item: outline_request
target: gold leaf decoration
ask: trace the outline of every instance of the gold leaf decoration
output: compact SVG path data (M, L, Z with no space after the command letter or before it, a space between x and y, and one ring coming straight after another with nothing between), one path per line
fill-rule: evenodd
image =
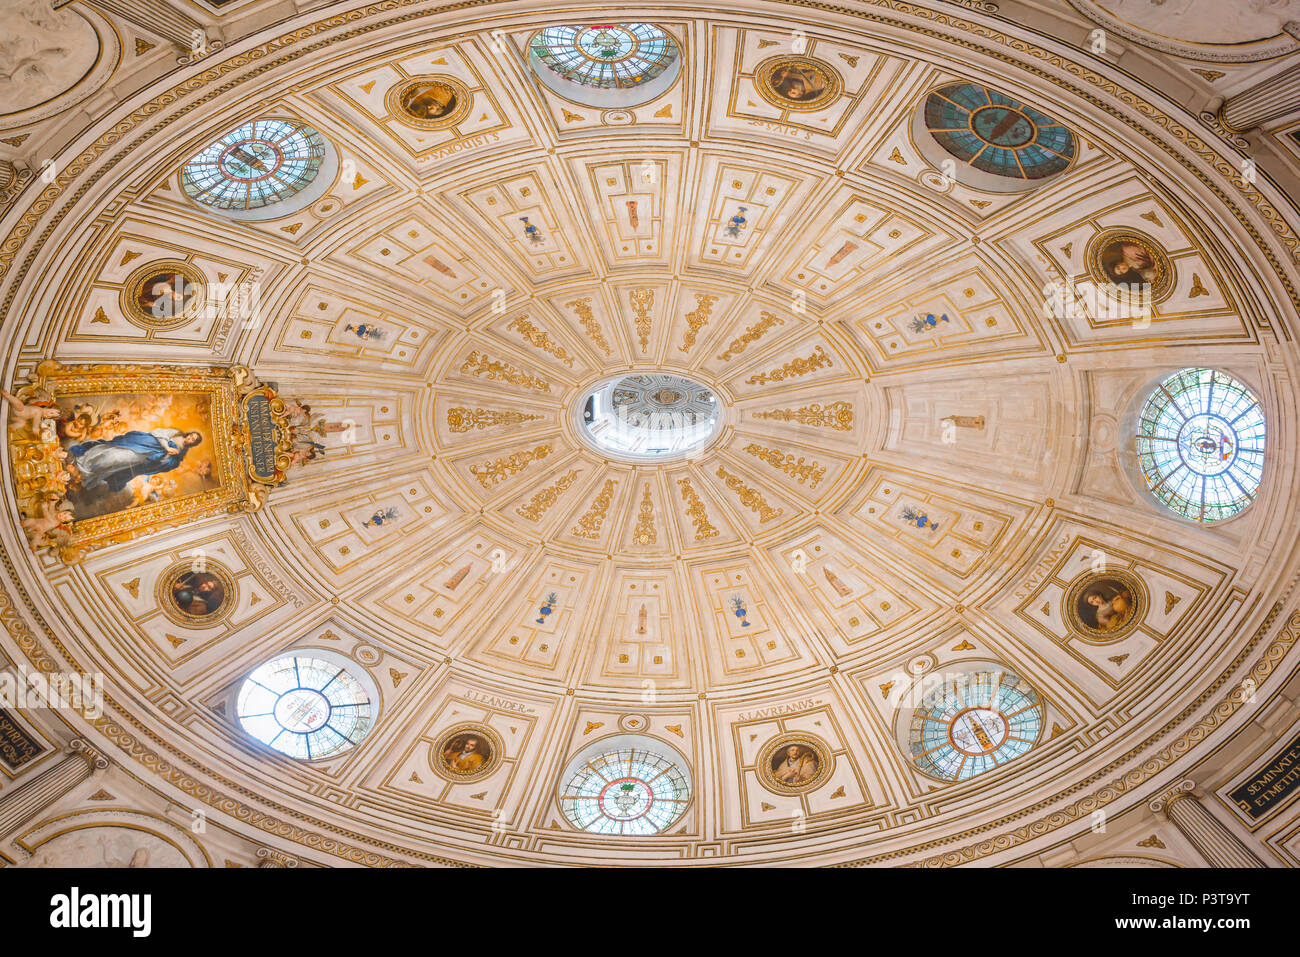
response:
M596 539L612 501L616 480L607 479L597 497L590 508L579 520L572 530L572 534L587 539Z
M519 316L508 325L506 329L518 331L525 340L537 348L552 355L570 367L573 366L574 359L546 333L531 323L526 316Z
M635 315L635 323L640 346L643 353L647 350L649 338L652 328L652 322L649 312L654 302L654 290L646 288L637 288L630 291L630 299Z
M756 385L805 375L819 368L829 368L832 364L831 357L827 354L822 346L818 345L812 354L806 358L798 357L785 363L779 368L770 372L754 374L745 380L747 384Z
M612 354L612 349L605 337L599 323L595 318L590 305L592 297L583 297L565 304L566 306L575 310L584 329L592 341L607 355Z
M644 487L642 500L639 507L639 516L633 539L636 544L646 546L655 544L657 540L657 533L654 526L654 511L649 482Z
M814 489L825 475L826 469L817 465L816 461L806 464L802 456L797 459L791 454L783 453L776 449L764 447L750 442L745 448L746 452L768 463L794 478L801 484L809 480Z
M505 382L547 393L551 392L551 385L541 378L524 373L509 364L490 359L487 355L481 354L476 350L472 350L460 368L461 372Z
M685 315L688 325L688 330L678 351L687 352L695 345L698 331L706 325L711 314L714 303L718 301L718 297L706 294L696 294L696 308Z
M760 516L760 523L766 522L779 516L783 513L783 509L770 507L761 493L748 487L740 477L726 471L723 467L719 466L716 473L717 477L722 479L729 489L737 493L741 503Z
M682 498L687 504L687 514L691 519L695 529L695 540L699 541L718 536L719 532L708 520L704 504L690 483L689 479L678 479L677 483L680 488Z
M729 361L732 357L745 351L749 343L756 341L775 325L783 325L785 320L772 313L763 310L760 314L760 321L748 327L742 335L730 343L728 349L717 356L719 361Z
M544 418L540 415L510 411L503 412L483 409L471 409L464 407L452 407L447 410L447 423L452 432L460 433L476 429L485 429L496 425L518 424Z
M817 403L795 409L778 409L766 412L754 412L754 418L798 423L815 427L825 427L838 431L848 431L852 426L854 414L850 402L838 401L824 406Z
M545 513L555 502L561 493L572 485L581 472L571 469L554 483L546 488L534 494L527 505L515 509L516 513L525 518L535 522L539 521Z
M520 471L533 461L544 459L552 452L552 446L547 444L538 446L533 449L514 453L480 465L471 466L470 471L485 489L494 486L507 477Z

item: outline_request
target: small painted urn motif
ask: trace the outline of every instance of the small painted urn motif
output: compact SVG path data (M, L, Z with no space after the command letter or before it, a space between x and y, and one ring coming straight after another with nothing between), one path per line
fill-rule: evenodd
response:
M636 806L637 802L637 797L635 793L636 787L633 783L625 783L620 785L619 791L614 796L614 803L620 812L626 814L631 813Z
M912 331L919 333L929 331L937 327L939 322L947 323L950 321L945 313L937 317L932 313L928 313L923 316L919 315L914 318L911 323Z
M520 220L524 225L523 231L526 237L531 243L536 244L542 241L543 235L537 226L531 224L528 217L520 217Z
M739 238L741 229L747 225L747 218L743 215L747 211L747 207L741 206L736 214L731 217L725 231L728 236L734 238Z
M734 596L731 600L734 615L739 619L742 627L749 627L751 623L747 622L747 608L743 599L738 596Z
M924 512L918 512L909 506L905 506L902 511L901 516L907 524L914 525L921 529L937 530L939 527L938 523L932 522Z
M387 508L378 510L362 523L364 527L374 527L381 526L398 518L399 514L397 507L389 507Z
M544 624L547 616L553 612L557 599L557 594L553 592L547 594L544 602L539 608L539 613L540 617L536 619L536 623L540 624Z

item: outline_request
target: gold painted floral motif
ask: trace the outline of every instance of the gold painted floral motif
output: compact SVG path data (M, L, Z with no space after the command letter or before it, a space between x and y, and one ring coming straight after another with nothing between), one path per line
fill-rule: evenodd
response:
M847 431L851 428L853 420L853 411L850 402L838 401L824 406L818 403L796 409L778 409L767 412L754 412L754 418L782 421L792 421L816 427L826 427L839 431Z
M645 546L655 544L657 540L657 533L654 526L654 512L649 483L644 486L643 497L639 507L639 516L633 539L636 544Z
M481 376L548 393L552 390L550 384L536 376L528 375L508 364L489 359L487 355L472 350L460 368L461 372Z
M631 291L630 296L635 315L635 324L642 353L646 352L652 326L649 311L654 302L654 290L646 288L636 288Z
M517 330L526 341L537 348L552 355L570 367L573 367L573 357L568 354L564 348L557 343L545 332L531 323L526 316L520 316L512 321L506 328L510 330Z
M534 494L527 505L515 509L517 514L534 522L539 521L545 513L555 502L561 493L572 485L581 472L572 469L550 486Z
M697 307L686 315L688 329L683 341L683 345L679 346L679 351L687 352L696 342L698 331L707 324L712 312L713 304L718 301L718 297L706 294L696 294Z
M471 409L464 407L452 407L447 410L447 420L450 431L459 433L475 429L485 429L497 425L518 424L543 418L543 416L512 411L503 412L483 409Z
M760 516L760 522L766 522L781 515L784 509L779 508L773 509L767 503L761 493L746 486L742 480L737 476L727 472L723 467L719 467L716 473L719 478L723 479L728 488L737 493L741 503Z
M699 541L718 536L719 532L708 520L705 507L697 492L693 488L688 479L678 479L677 483L680 487L682 499L687 503L687 514L691 519L695 528L695 540Z
M566 306L575 310L584 329L593 342L607 355L612 355L612 349L605 337L598 322L595 318L590 305L592 297L585 297L566 303Z
M791 454L781 452L773 448L767 448L750 442L745 448L746 452L769 463L776 468L795 478L802 484L806 481L811 481L811 487L815 488L825 475L827 469L818 466L815 461L807 464L802 456L797 459Z
M804 358L796 358L786 363L779 368L770 372L758 373L749 377L745 382L752 385L763 384L772 381L780 381L790 377L802 376L819 368L830 367L832 363L831 357L826 353L822 346L818 345L811 356Z
M596 539L604 519L612 502L614 488L617 483L612 479L607 479L593 504L586 514L582 516L572 530L573 535L588 539Z
M509 476L518 472L534 461L546 458L552 452L552 445L538 445L533 449L515 453L481 465L471 466L470 471L484 488L490 488Z
M730 360L734 356L744 352L749 343L756 341L775 325L783 325L785 320L772 313L763 310L760 314L760 321L748 327L742 335L731 342L727 350L717 356L718 360L725 362Z

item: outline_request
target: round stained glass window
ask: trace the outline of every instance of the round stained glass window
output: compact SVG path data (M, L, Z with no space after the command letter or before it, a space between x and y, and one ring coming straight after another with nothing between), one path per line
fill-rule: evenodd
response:
M197 203L222 211L247 211L260 209L283 201L301 192L317 178L326 156L326 144L323 135L307 126L280 119L260 119L244 124L211 143L185 164L181 174L182 185L187 195Z
M1263 474L1266 423L1258 400L1246 385L1221 371L1195 368L1182 370L1162 381L1146 402L1140 414L1136 447L1143 475L1153 495L1173 511L1196 521L1208 522L1228 518L1246 508L1254 499Z
M560 795L561 808L568 821L579 829L593 833L623 835L649 835L663 831L682 815L690 799L690 783L679 762L654 748L629 745L582 756L570 767Z
M1022 679L1010 671L989 669L961 673L956 679L950 677L925 692L912 718L909 737L909 747L914 762L922 772L945 780L962 781L999 766L1027 752L1038 738L1043 722L1043 706L1036 692Z
M721 407L711 388L691 379L673 374L647 373L626 376L608 382L587 393L580 403L581 421L578 434L601 453L636 461L663 461L670 458L684 458L704 448L721 430Z
M1078 148L1073 133L1060 121L1009 96L973 83L960 83L947 86L930 94L925 103L924 115L925 127L945 151L975 169L994 176L1031 181L1044 179L1064 171L1074 160Z
M374 713L371 696L357 675L347 667L321 657L286 655L262 664L247 677L239 692L237 709L240 722L245 731L273 749L297 759L315 760L335 755L356 745L371 728Z
M584 86L600 89L626 88L639 86L662 75L679 57L676 43L662 30L649 22L601 25L561 25L546 27L532 38L531 49L538 61L564 80Z

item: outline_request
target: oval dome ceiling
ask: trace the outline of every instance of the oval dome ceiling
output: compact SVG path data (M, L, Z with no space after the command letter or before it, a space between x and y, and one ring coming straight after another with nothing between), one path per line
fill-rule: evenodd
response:
M11 395L3 535L8 658L35 671L103 673L104 714L64 716L73 729L182 805L201 806L250 840L270 831L321 864L769 863L992 864L1026 859L1086 831L1091 811L1137 809L1251 714L1234 688L1272 688L1290 646L1274 632L1295 571L1295 213L1169 101L1095 57L954 4L864 4L824 15L776 2L713 12L667 1L648 23L598 5L464 8L333 4L212 51L95 118L6 209L2 380ZM1185 370L1198 383L1199 409L1159 390ZM1192 487L1244 474L1249 489Z

